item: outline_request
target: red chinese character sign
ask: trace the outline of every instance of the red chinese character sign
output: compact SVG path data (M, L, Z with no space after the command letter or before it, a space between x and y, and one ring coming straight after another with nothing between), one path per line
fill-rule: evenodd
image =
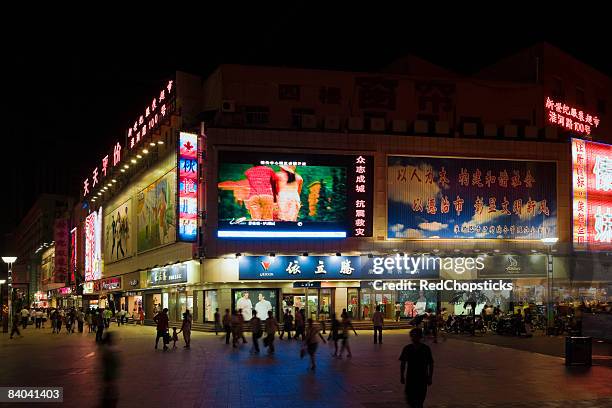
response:
M181 132L179 137L178 170L178 183L179 195L178 218L179 227L178 230L178 237L179 241L195 242L197 239L198 188L198 135L189 133Z
M549 162L420 157L388 156L388 239L464 238L497 239L518 239L535 240L556 235L557 226L556 207L556 163Z
M573 200L573 240L574 248L578 250L603 250L610 251L612 247L612 146L578 139L572 139L572 170Z
M171 115L175 110L175 105L176 85L174 80L169 80L159 92L152 99L142 112L129 127L126 132L126 139L123 145L119 142L113 145L108 154L104 155L84 178L80 186L82 197L86 197L100 189L105 183L105 179L113 173L116 167L128 158L128 154L135 153L135 149L141 148L146 140L151 140L151 136L157 131L162 124L169 122Z
M54 283L65 283L68 275L69 255L69 237L68 220L65 218L60 218L55 220L54 229L55 253L55 257L53 279Z
M84 231L85 235L85 280L88 281L100 279L102 275L102 263L101 242L102 238L101 234L102 230L102 207L100 207L98 211L95 211L89 214L85 219Z
M77 247L78 237L77 233L78 229L74 227L70 232L70 282L74 283L76 280L77 270L78 266L77 261Z
M563 102L557 101L547 97L545 103L546 120L549 125L560 127L568 131L584 136L590 136L593 130L599 127L600 119L580 109L569 106Z

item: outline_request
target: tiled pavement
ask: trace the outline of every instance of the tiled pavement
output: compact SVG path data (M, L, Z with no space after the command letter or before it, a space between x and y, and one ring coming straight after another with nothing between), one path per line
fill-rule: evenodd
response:
M299 359L297 342L277 342L277 353L274 357L249 355L249 344L236 351L226 347L219 337L206 333L193 333L192 350L179 349L165 353L153 350L154 328L129 326L112 329L120 337L116 347L121 359L120 406L167 407L292 407L402 407L404 403L397 359L402 347L409 339L405 330L385 333L385 345L373 346L369 332L360 332L360 336L351 338L354 355L353 359L331 359L329 346L321 345L318 355L319 366L314 373L307 370L308 361ZM431 344L435 361L434 383L429 390L426 406L439 408L540 407L612 407L612 369L599 366L567 369L559 357L468 341L450 339L445 342ZM100 371L98 367L98 350L93 341L93 334L52 335L49 329L42 332L28 327L23 337L9 341L6 334L0 335L0 385L64 386L64 407L96 406L99 399Z

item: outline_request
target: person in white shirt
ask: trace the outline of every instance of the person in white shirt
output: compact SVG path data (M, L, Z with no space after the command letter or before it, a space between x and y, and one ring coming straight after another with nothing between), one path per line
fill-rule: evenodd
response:
M382 344L382 333L384 322L384 318L379 305L377 305L376 310L372 317L372 320L374 332L374 344L378 343ZM376 336L378 331L378 337Z
M30 313L28 309L24 307L20 312L22 325L23 329L25 329L27 328L28 320L29 316L30 318Z
M236 309L238 310L242 309L242 314L245 321L249 321L252 317L252 310L253 308L251 300L249 298L249 293L245 291L245 292L242 293L242 297L237 301L236 305Z
M35 311L35 326L37 329L41 328L42 323L43 313L41 309Z
M268 315L268 311L272 311L272 306L270 302L271 301L266 300L264 295L263 293L259 293L258 298L259 301L256 303L255 308L256 311L258 316L266 316Z

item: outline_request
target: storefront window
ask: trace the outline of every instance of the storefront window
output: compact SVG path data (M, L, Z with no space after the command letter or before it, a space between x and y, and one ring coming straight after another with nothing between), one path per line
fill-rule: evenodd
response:
M204 321L214 321L214 314L217 307L218 309L218 299L217 290L208 290L203 292L204 294Z
M359 289L355 288L349 288L347 291L347 313L351 319L359 318L360 315L359 310Z
M307 318L312 318L313 320L317 320L317 315L319 302L318 293L318 289L307 289L308 296L307 307Z
M329 319L331 310L333 310L332 299L332 289L320 289L320 314L319 319Z

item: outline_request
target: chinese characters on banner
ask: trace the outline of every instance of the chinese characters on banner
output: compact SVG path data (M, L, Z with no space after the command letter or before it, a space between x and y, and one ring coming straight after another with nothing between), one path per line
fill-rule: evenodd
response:
M69 256L68 252L69 248L68 221L66 218L60 218L55 220L54 228L55 256L53 280L56 283L65 283L68 273L68 262Z
M73 283L76 281L77 271L77 244L78 240L77 233L78 230L75 226L70 232L70 282Z
M348 174L349 179L347 183L349 190L349 219L351 222L351 236L356 237L367 237L372 236L373 220L372 211L373 203L372 199L373 187L373 156L360 155L356 156L352 156L353 160L351 168Z
M178 232L178 237L180 241L184 241L193 242L197 240L198 187L198 135L189 133L181 132L179 139L179 147L178 162L179 174L178 181L179 195L178 218L179 227Z
M612 249L612 146L578 139L572 139L572 168L573 190L573 240L574 248L578 250L604 250L608 251Z
M121 161L127 157L126 150L132 151L137 148L155 131L165 122L168 120L175 109L175 80L169 80L161 91L160 89L159 95L154 97L141 114L127 130L126 143L122 146L119 141L112 147L112 154L106 154L99 163L84 180L82 186L83 197L87 196L91 193L105 185L104 180Z
M587 136L591 135L592 130L598 127L601 119L588 113L559 101L555 101L547 96L545 104L547 119L546 119L549 124L558 126L572 132Z
M85 223L84 227L85 231L85 280L90 281L100 279L102 275L101 233L102 213L102 206L100 209L89 214L85 219Z
M533 240L556 235L556 162L519 161L483 159L445 158L388 156L388 237L400 239L447 238L527 239Z

